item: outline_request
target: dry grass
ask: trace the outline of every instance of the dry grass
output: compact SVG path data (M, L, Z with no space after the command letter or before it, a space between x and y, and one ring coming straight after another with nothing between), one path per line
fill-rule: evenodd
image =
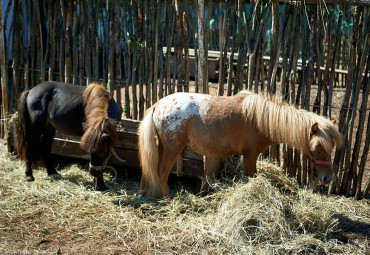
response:
M47 254L57 253L68 254L192 254L366 254L369 249L370 224L369 201L354 201L349 198L321 195L298 187L293 180L284 176L279 168L267 162L259 162L259 175L246 183L237 181L219 181L213 185L215 192L205 197L199 197L182 186L172 191L173 197L154 201L145 200L137 195L138 180L118 180L108 179L108 185L114 188L106 193L92 191L92 179L83 167L76 165L70 165L61 169L62 178L57 180L46 176L46 170L35 171L36 182L28 183L23 181L24 176L22 163L8 154L2 141L0 149L0 253L17 254ZM227 163L235 167L239 163L233 158L235 162Z

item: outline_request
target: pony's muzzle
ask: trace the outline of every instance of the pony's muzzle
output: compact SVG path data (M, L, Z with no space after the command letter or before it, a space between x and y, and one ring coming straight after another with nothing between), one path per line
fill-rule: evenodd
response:
M320 176L319 174L319 180L322 184L326 184L330 183L333 178L332 174L331 176L325 175Z
M333 179L326 176L324 176L321 181L323 184L327 184Z

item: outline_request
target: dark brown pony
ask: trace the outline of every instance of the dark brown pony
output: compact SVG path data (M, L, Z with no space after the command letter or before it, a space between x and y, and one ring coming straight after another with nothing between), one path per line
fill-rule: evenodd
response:
M77 136L82 136L80 147L91 154L90 173L94 176L95 190L103 190L107 189L104 183L102 171L106 166L106 162L117 137L116 124L120 119L121 113L116 103L110 94L106 91L104 87L98 84L91 84L87 87L48 81L40 84L28 91L24 91L21 96L18 104L17 149L19 157L26 162L26 181L34 181L31 167L37 165L41 162L45 162L48 175L58 174L50 158L50 153L55 131L57 130L68 135Z
M301 150L310 158L313 166L312 173L323 183L328 183L332 178L331 155L334 145L341 146L341 136L336 127L331 121L311 112L299 110L276 99L269 98L249 92L245 92L238 95L227 97L188 93L178 93L165 97L148 109L144 118L139 127L139 155L142 169L141 192L150 196L169 196L169 191L167 182L170 171L185 146L202 155L209 157L210 161L233 155L244 155L244 176L254 176L256 172L256 162L258 155L272 144L283 143ZM205 177L212 177L215 173L206 168Z

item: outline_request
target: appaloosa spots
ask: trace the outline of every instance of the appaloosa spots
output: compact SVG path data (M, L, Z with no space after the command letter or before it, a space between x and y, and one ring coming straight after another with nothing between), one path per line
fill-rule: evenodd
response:
M161 99L160 102L156 108L154 120L154 123L157 128L164 130L165 133L174 131L182 127L185 123L190 117L195 115L200 116L206 113L209 109L209 105L207 104L209 95L198 94L194 94L184 93L177 93ZM157 112L162 114L157 114Z

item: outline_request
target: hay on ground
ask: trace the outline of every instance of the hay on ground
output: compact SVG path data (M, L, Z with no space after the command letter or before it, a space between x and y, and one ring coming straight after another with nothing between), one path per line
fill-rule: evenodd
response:
M94 191L91 177L85 166L75 165L60 166L61 179L48 178L44 169L35 170L36 181L32 183L23 182L24 169L22 163L13 156L7 154L3 143L0 152L0 253L43 252L69 254L155 254L305 254L365 254L369 249L369 231L370 222L368 201L354 201L349 198L322 195L300 187L291 179L284 176L279 168L269 162L259 162L258 167L258 177L250 178L248 182L242 182L238 180L217 181L213 186L215 191L206 197L199 197L185 186L179 186L176 190L172 190L173 196L159 200L147 200L137 195L139 179L116 179L106 176L107 184L111 187L110 191L103 193Z

